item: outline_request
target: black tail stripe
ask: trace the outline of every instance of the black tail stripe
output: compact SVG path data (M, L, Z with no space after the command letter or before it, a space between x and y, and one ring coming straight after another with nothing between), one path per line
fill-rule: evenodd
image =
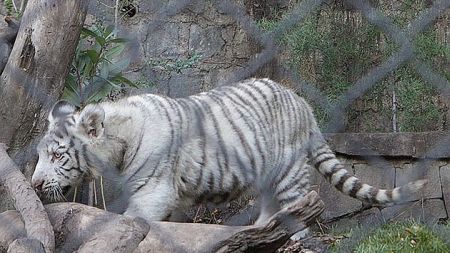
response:
M335 186L338 190L342 192L343 188L343 185L346 181L348 179L351 177L352 177L349 173L345 173L347 174L342 175L339 181Z
M386 194L387 198L388 201L392 201L393 199L393 195L392 197L393 191L394 190L386 190Z
M359 181L361 180L357 180L352 187L352 188L349 193L350 196L356 198L357 196L357 192L361 189L363 184Z
M338 163L334 165L331 169L327 171L323 174L324 176L327 180L331 180L332 175L343 168L342 164Z
M376 197L379 191L377 188L373 187L372 186L367 200L367 201L371 203L377 203Z
M315 168L319 168L320 165L325 162L333 159L337 159L336 158L335 156L328 156L326 157L315 161L314 166Z

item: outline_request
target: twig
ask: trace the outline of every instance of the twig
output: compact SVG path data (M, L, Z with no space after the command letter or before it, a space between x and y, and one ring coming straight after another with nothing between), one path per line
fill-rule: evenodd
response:
M93 183L93 187L94 201L94 205L97 206L98 204L97 193L96 182L94 178Z
M120 0L116 0L115 4L114 17L114 37L118 36L117 35L118 26L119 18L119 10Z
M105 200L104 190L103 179L103 178L104 177L100 176L100 184L101 192L103 207L106 212L107 210Z

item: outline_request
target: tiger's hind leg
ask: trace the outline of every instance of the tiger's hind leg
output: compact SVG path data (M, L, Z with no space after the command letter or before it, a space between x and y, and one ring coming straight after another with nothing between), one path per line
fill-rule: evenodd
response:
M268 221L270 217L280 210L280 207L278 203L273 197L272 195L266 194L263 193L259 200L260 211L257 220L255 221L255 225L263 225Z
M263 225L268 221L270 217L283 208L288 207L294 204L301 199L308 193L309 189L309 183L305 184L301 190L295 183L293 184L297 186L288 189L283 187L279 188L275 193L276 198L272 195L267 194L260 197L260 213L257 220L256 219L255 225ZM306 228L294 234L291 238L293 240L299 240L304 238L309 234L309 230L310 229ZM291 178L291 180L298 183L295 178Z
M294 168L281 180L277 187L275 194L277 200L279 204L280 208L285 208L290 206L296 203L302 199L310 190L309 177L309 167L307 164L303 163L300 167ZM299 240L304 238L309 234L309 230L310 229L306 228L294 234L291 238L293 240Z

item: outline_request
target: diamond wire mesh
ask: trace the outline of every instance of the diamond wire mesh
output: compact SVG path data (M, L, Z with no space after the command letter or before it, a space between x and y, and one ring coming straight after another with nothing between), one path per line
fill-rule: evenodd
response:
M320 90L306 81L297 73L288 69L288 77L294 81L296 85L293 89L305 91L306 96L314 100L324 109L332 115L325 128L325 132L337 132L343 130L343 119L345 110L358 98L364 95L367 91L400 67L409 63L425 81L436 89L444 96L450 96L450 85L447 79L435 71L417 57L413 49L414 39L444 11L450 7L450 0L435 1L430 8L421 11L417 17L407 25L405 29L400 29L391 19L387 17L367 0L345 0L346 3L362 13L366 20L377 27L391 38L400 48L379 65L371 69L341 95L337 103L332 104ZM255 72L275 58L280 51L280 46L276 41L286 32L293 27L303 22L308 15L317 11L328 1L320 0L304 0L297 3L286 17L282 19L274 29L267 33L261 30L252 17L248 15L243 7L230 0L217 1L211 1L217 9L233 18L236 22L250 37L261 45L262 50L251 58L243 68L233 73L226 81L231 82L239 81L252 76ZM160 29L165 20L178 14L184 10L191 4L199 1L191 0L175 1L160 10L152 23L148 24L148 31L155 31ZM14 160L22 166L35 155L31 151L37 143L33 142L18 153ZM450 145L450 134L432 147L424 156L433 157L433 153L445 151ZM28 93L43 104L56 99L48 98L47 95L37 90L27 90L28 86L25 82L21 82ZM414 166L421 169L417 178L423 178L433 159L420 159ZM390 163L381 157L367 159L376 159L376 164L391 167ZM180 245L173 241L172 248L180 252L187 251ZM73 245L68 241L60 249L70 249ZM16 78L26 80L18 70ZM96 230L101 229L102 224L96 224ZM118 175L108 175L113 178ZM362 144L361 148L368 149Z

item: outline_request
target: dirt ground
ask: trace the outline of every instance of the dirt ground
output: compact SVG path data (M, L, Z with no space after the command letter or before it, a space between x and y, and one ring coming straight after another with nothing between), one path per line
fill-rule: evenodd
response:
M201 205L191 209L187 213L187 222L214 224L239 225L247 225L252 224L257 216L255 202L252 197L244 197L244 198L233 201L222 206L206 205ZM342 239L341 236L337 237L331 235L320 233L312 233L304 239L297 241L290 240L276 251L278 253L317 253L326 252L330 245L340 239Z

